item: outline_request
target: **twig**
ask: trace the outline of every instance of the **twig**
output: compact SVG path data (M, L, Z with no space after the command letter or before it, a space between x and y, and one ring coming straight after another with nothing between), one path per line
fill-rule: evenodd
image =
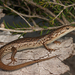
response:
M24 2L24 3L28 9L29 13L30 16L31 13L30 8L28 6L26 2Z
M52 20L54 20L62 13L64 9L62 10L61 10L59 14Z
M31 27L32 27L28 21L21 15L16 11L9 7L5 4L3 5L6 7L17 14L26 21L27 24Z
M50 4L54 4L64 6L66 6L60 3L52 2L47 1L46 3Z
M75 4L71 4L73 5L64 6L64 7L65 8L61 10L59 14L52 20L55 20L64 10L64 9L65 9L69 7L74 6Z
M34 29L36 31L48 30L48 29L56 29L66 25L58 26L57 27L48 27L48 28L44 29L45 28L35 27L32 29L31 27L29 30L16 30L16 29L5 29L5 28L0 28L0 30L3 30L3 31L17 32L17 33L27 33L27 32L33 32ZM69 24L68 25L75 24L75 22L73 22ZM20 29L24 29L24 28L20 28ZM25 29L27 29L26 27ZM67 25L67 24L66 24ZM18 28L19 29L19 28Z
M13 29L8 29L6 30L6 29L4 29L5 31L11 31L11 32L27 33L27 32L33 32L34 29L35 31L48 30L48 29L55 29L61 27L61 26L58 26L58 27L49 27L45 29L43 28L38 27L38 25L36 23L32 18L36 17L47 21L50 22L50 20L48 18L45 18L44 16L43 17L33 13L33 15L30 15L31 14L31 11L30 8L28 7L27 2L28 4L32 4L34 6L38 7L38 8L42 9L43 11L45 11L46 14L48 14L48 15L52 15L53 17L55 17L53 20L57 19L64 26L65 24L66 23L67 26L69 24L70 25L70 24L75 24L75 22L69 23L64 16L62 16L63 19L64 20L64 22L62 20L57 17L63 12L64 9L68 8L68 7L74 6L75 4L70 5L66 6L64 4L61 3L56 3L56 1L55 2L50 2L55 4L57 4L62 6L65 7L60 11L58 15L56 15L46 8L42 7L42 6L35 3L33 1L25 0L25 5L27 5L27 7L29 9L28 11L29 11L29 14L27 15L26 14L22 14L7 6L7 5L4 4L5 7L9 8L12 11L19 15L21 18L23 18L26 22L31 28L16 28L21 30L17 30L15 29L14 31ZM34 25L35 25L36 27L32 28L32 26L30 24L25 18L23 17L24 15L25 17L32 17L31 19ZM21 29L26 29L23 31ZM66 22L64 23L64 22ZM27 30L27 29L29 29ZM22 0L23 1L23 0Z
M18 4L20 5L20 1L18 0Z
M34 25L34 26L39 27L33 19L31 19Z
M52 4L51 3L53 4L60 5L64 7L66 6L63 4L55 2L51 2L47 1L46 3ZM75 3L67 6L66 7L70 7L75 5Z
M20 5L17 5L13 4L13 6L22 8L23 10L28 12L28 9L27 9Z
M52 29L56 29L66 25L70 25L75 24L75 22L72 22L70 23L59 26L53 27L49 27L45 29L43 28L38 27L34 27L35 32L36 30L37 28L39 32L41 29L44 30ZM17 29L21 29L19 30L23 29L28 30L33 30L30 28L14 28Z
M64 19L65 24L69 24L70 23L62 14L63 21Z
M75 18L75 17L70 11L69 14Z
M46 8L41 7L43 6L38 5L35 3L31 1L27 0L25 0L26 2L35 6L41 9L50 14L54 17L56 17L56 15ZM64 23L61 19L57 18L57 19L61 24L65 24Z
M60 3L52 2L47 1L46 3L52 4L51 3L53 4L60 5L64 7L64 9L60 11L60 13L52 20L55 20L63 11L63 10L67 8L75 5L75 4L70 5L66 6L65 5Z
M75 3L67 6L66 5L66 9L68 7L75 6Z
M42 17L38 15L28 15L20 13L22 16L34 18L37 17L35 18L39 18L47 21L50 22L50 20L44 17Z
M22 16L27 17L36 18L34 17L39 18L45 20L48 22L49 22L51 21L43 16L44 17L42 17L38 15L33 15L35 14L31 15L28 15L20 13L18 13ZM24 10L28 12L29 11L25 8L19 5L12 4L14 5L12 6L20 7Z
M53 0L53 2L56 2L56 0Z

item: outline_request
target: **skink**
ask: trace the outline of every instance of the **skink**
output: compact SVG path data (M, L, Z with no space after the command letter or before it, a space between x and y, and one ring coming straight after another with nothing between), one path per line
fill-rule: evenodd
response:
M75 30L75 27L73 26L67 25L62 27L61 27L52 32L47 34L43 36L31 38L24 38L18 39L9 43L5 45L0 48L0 68L4 70L9 70L7 71L11 70L15 70L23 67L26 66L39 62L46 60L51 59L51 58L40 59L32 61L27 62L19 65L13 66L5 65L2 61L2 59L1 61L2 57L8 53L12 52L11 58L11 62L15 62L16 61L14 57L17 51L24 49L31 48L33 48L43 46L49 51L54 50L52 49L51 49L46 45L53 42L59 38L74 30Z

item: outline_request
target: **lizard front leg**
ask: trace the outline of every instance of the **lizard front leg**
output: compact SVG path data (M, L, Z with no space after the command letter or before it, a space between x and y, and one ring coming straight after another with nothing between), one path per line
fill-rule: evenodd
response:
M47 43L43 43L44 46L49 52L54 51L56 50L54 49L50 48L45 44ZM61 44L61 42L59 41L55 41L52 43L58 44L56 43Z
M47 43L43 43L44 46L49 52L54 51L56 50L50 48L45 44Z
M11 62L6 65L8 65L12 63L12 61L14 65L14 62L17 62L15 58L14 59L16 52L17 54L17 49L14 47L11 48L12 53L11 58L7 59L7 60L11 59Z

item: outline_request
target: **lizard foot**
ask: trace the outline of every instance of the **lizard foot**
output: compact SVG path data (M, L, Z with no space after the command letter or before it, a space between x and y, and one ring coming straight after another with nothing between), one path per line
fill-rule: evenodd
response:
M51 52L56 50L57 49L53 49L49 48L48 50L51 54Z
M53 43L57 44L57 42L60 46L61 42L59 41L54 41Z
M7 65L11 64L12 62L14 65L14 62L17 62L16 59L17 58L10 58L5 60L10 60L11 59L11 62L10 61Z

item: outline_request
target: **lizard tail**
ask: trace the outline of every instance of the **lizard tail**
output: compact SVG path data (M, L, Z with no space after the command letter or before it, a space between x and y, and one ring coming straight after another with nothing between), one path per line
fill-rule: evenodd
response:
M54 57L51 57L43 59L39 59L27 62L19 65L13 66L5 65L1 60L0 63L0 68L4 70L11 71L19 69L23 67L31 65L39 62L51 59L57 56L52 56Z

